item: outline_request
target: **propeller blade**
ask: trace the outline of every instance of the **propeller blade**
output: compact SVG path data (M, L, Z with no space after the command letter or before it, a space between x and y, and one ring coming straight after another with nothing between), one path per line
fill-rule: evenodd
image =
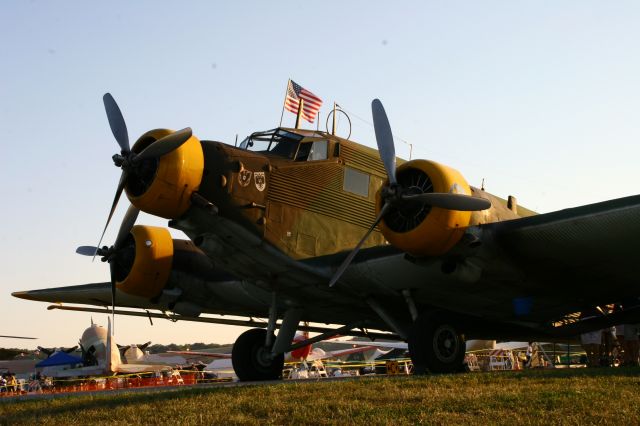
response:
M115 274L116 262L112 261L108 264L110 265L111 289L112 297L112 316L113 330L115 327L115 316L116 294L116 283Z
M120 197L126 184L126 181L129 173L125 170L123 170L116 192L109 215L97 246L99 248L107 228L109 224L114 212L117 205ZM95 253L92 260L95 260Z
M376 219L372 225L363 237L356 246L347 257L340 266L332 278L329 284L329 287L333 287L350 264L366 240L387 212L391 205L389 202L386 202L380 211Z
M114 245L114 251L120 249L129 234L131 230L134 225L140 211L138 208L133 205L130 205L123 219L116 239Z
M97 255L98 247L90 246L80 246L76 249L76 253L81 255L88 256L93 256Z
M162 157L178 148L192 136L192 129L188 127L166 136L151 144L139 154L135 156L135 161L140 161L145 159Z
M424 194L402 195L401 198L404 201L419 201L430 205L434 207L438 207L451 210L464 211L479 211L487 209L491 207L491 202L487 199L460 194L448 193L422 193Z
M380 99L374 99L372 102L372 113L376 138L379 154L386 170L390 184L394 186L397 182L396 177L396 160L394 143L390 125L386 113Z
M122 151L127 153L130 152L128 133L124 118L116 102L110 93L106 93L103 98L105 109L111 130Z

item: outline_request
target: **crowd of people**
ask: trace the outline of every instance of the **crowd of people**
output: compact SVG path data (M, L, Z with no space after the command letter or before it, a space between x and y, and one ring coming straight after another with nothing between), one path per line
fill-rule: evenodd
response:
M19 393L21 389L14 373L8 372L0 375L0 394L5 395L14 395Z
M639 366L640 344L638 333L639 329L639 324L620 324L607 328L581 334L581 343L586 353L588 367L594 367L618 365L625 366ZM587 320L595 318L603 313L602 310L598 311L594 311L582 314L582 320ZM621 306L608 306L604 314L610 314L622 309Z

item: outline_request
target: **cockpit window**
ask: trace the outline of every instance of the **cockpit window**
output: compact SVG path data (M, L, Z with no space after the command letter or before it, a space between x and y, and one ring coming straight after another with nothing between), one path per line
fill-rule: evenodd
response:
M328 158L328 140L320 140L312 143L312 147L309 156L308 160L311 161L320 160L324 160Z
M328 140L320 140L317 141L301 143L300 147L296 156L296 161L310 161L323 160L328 158L327 152L328 150Z
M244 139L240 145L241 149L264 153L269 153L286 158L293 159L298 149L299 142L303 139L303 136L280 129L274 129L267 131L254 133Z

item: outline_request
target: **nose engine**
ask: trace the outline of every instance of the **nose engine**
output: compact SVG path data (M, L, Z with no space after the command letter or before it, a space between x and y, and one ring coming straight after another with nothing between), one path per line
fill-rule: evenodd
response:
M203 175L204 165L204 156L200 141L193 134L180 146L164 156L146 158L142 160L130 171L125 184L125 191L131 203L144 212L169 219L177 218L189 208L191 194L198 190ZM132 148L134 155L142 152L161 139L172 134L172 130L162 129L156 129L146 133L139 138Z

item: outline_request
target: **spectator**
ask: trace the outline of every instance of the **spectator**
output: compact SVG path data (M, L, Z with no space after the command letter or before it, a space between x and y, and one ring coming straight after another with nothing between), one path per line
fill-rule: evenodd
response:
M582 345L587 355L587 367L595 367L600 366L602 335L602 330L596 330L594 331L584 333L580 336ZM598 313L594 308L589 311L583 312L581 316L582 321L591 319L597 317Z
M638 324L624 324L624 330L625 352L626 354L628 351L628 358L626 355L625 357L627 361L625 365L635 366L639 366L639 361L640 343L638 337Z
M9 389L10 392L14 394L17 394L18 390L18 383L16 379L15 375L10 375L7 381L7 385Z
M627 359L628 354L626 349L624 335L624 324L620 324L615 326L615 336L618 346L618 359L621 365L625 365L627 363Z
M526 357L524 365L525 368L531 368L532 359L533 355L533 342L528 342L528 344L525 355Z

